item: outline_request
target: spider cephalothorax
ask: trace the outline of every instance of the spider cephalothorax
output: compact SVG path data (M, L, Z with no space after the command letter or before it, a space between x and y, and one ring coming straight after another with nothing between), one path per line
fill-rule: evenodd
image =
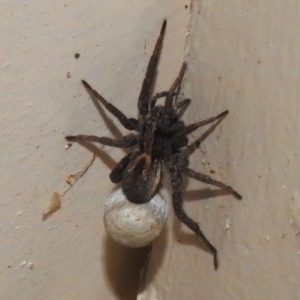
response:
M196 222L186 215L182 205L182 195L183 191L182 180L182 174L195 179L221 188L226 190L238 199L243 198L231 187L208 176L192 170L188 168L188 159L181 151L188 146L188 135L199 127L212 122L226 115L229 111L225 111L214 117L188 125L179 120L181 110L190 103L191 99L177 100L186 68L186 62L182 66L180 72L169 90L152 95L155 80L166 27L165 19L149 63L138 100L138 109L139 115L138 119L128 118L114 106L108 102L86 82L81 81L91 95L98 99L121 123L125 128L134 132L118 140L105 137L100 137L88 135L66 136L67 141L91 141L115 147L126 148L136 145L137 149L126 155L111 172L110 178L113 183L122 182L123 191L129 201L137 204L149 202L158 191L160 185L162 164L165 165L170 174L172 190L172 198L174 211L179 220L196 233L214 255L214 267L218 267L217 250L207 239ZM157 98L165 98L164 105L156 105Z

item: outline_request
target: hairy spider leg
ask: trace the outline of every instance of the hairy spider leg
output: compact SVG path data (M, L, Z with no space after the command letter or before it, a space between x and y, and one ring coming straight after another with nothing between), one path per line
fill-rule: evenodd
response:
M181 84L186 70L186 63L184 62L180 70L178 77L176 78L169 91L169 95L166 98L165 103L164 107L165 105L166 110L170 111L172 109L174 94L174 92L177 96L179 93L181 88Z
M172 198L174 210L176 217L196 234L203 242L213 255L214 261L214 266L216 270L218 267L218 261L217 252L216 248L212 245L201 230L198 224L186 214L183 207L182 194L182 178L180 172L176 166L170 166L169 170L171 177L171 182L173 193Z
M180 169L186 175L199 181L213 185L221 188L228 191L230 193L236 198L240 200L242 199L242 196L237 193L232 187L221 182L213 179L209 176L194 171L186 167ZM174 143L176 143L177 135L178 133L178 136L186 135L192 132L198 128L202 126L210 123L228 114L228 110L227 110L223 112L214 117L195 123L191 124L187 126L182 130L180 131L173 137Z
M117 118L124 127L129 130L134 130L138 128L139 122L134 118L128 118L117 108L113 105L107 101L95 90L84 80L82 80L82 83L89 93L102 103L106 109Z
M106 137L100 137L92 135L84 135L68 136L64 137L70 142L77 141L85 141L96 142L100 143L104 145L120 148L127 148L133 146L137 144L137 135L133 134L130 134L120 139L114 139Z
M183 173L187 176L202 182L219 187L220 188L227 191L235 197L236 199L241 200L242 200L242 196L232 188L232 187L221 182L213 179L209 176L206 175L199 172L197 172L186 167L187 168L182 168L181 171Z
M225 116L230 112L227 110L223 112L214 117L209 118L205 120L188 125L184 128L184 131L186 135L189 134L200 127L215 121L216 120Z
M148 105L151 97L153 86L155 82L158 64L162 48L167 22L165 19L164 21L161 28L160 34L157 41L152 55L149 61L145 76L139 96L138 101L138 110L143 120L145 117L148 111Z
M182 129L177 132L172 138L174 145L176 145L178 138L181 137L185 136L192 132L198 128L205 125L210 123L224 116L229 112L227 111L225 111L215 117L210 118L203 121L191 124L186 126ZM182 147L184 146L179 146Z
M187 63L185 62L184 61L180 70L179 76L180 78L178 83L178 87L176 89L176 94L177 94L175 99L172 100L174 100L173 102L173 106L177 103L178 99L181 89L182 83L185 73L185 72L187 68Z
M229 112L225 111L220 114L214 117L205 120L200 122L195 123L185 126L181 129L179 126L180 125L180 121L179 121L173 125L178 125L178 131L174 134L172 138L172 142L171 142L174 147L181 148L185 146L188 146L188 140L186 136L198 128L202 126L212 122L224 116Z

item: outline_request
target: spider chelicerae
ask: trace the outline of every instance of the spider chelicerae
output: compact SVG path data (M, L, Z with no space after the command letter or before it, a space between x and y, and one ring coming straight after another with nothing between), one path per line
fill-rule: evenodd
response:
M115 116L126 129L135 132L118 139L88 135L66 136L68 142L79 141L96 142L113 147L124 148L136 146L136 149L125 156L110 173L110 178L113 183L122 182L122 189L128 201L138 204L149 202L159 190L163 163L170 174L172 193L172 200L175 214L179 220L194 232L203 242L214 256L214 266L216 270L218 266L217 251L202 232L198 224L185 213L183 206L182 196L183 192L182 174L202 182L216 186L229 192L237 199L242 199L241 195L236 192L232 187L203 174L188 168L188 159L182 152L188 145L188 135L201 126L208 124L223 117L228 114L227 110L214 117L188 125L180 120L180 111L190 103L191 99L177 100L186 68L186 63L183 63L179 74L168 91L163 91L152 96L160 56L167 23L165 19L162 25L160 33L148 65L146 73L138 99L138 119L129 118L113 105L106 100L83 79L82 83L89 93L101 102L108 111ZM159 98L165 98L164 105L155 104Z

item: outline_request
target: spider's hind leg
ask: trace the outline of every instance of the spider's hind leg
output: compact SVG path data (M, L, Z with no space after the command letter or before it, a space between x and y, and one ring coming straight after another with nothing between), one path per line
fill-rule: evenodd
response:
M185 175L192 178L205 183L216 186L222 189L227 191L235 197L236 199L241 200L242 198L243 197L230 186L223 183L214 179L207 175L203 174L199 172L196 172L186 167L181 170Z
M216 248L212 245L201 230L198 224L186 214L183 208L182 193L182 178L178 166L171 163L169 167L169 171L171 176L171 182L173 193L172 202L173 200L173 206L176 217L196 234L198 238L200 238L213 255L214 259L214 266L216 270L218 267L218 261L217 252ZM183 156L178 157L178 163L181 164L180 159ZM176 156L172 157L176 160ZM184 162L183 160L183 164L187 164Z

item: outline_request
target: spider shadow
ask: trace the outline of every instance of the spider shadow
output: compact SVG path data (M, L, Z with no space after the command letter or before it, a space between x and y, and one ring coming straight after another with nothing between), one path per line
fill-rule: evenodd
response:
M141 274L140 278L139 293L140 293L146 289L148 285L152 282L158 272L163 261L166 253L166 248L168 229L168 221L167 221L161 233L154 241L151 245L147 256L143 267L140 274ZM148 267L151 261L151 267L149 270Z
M211 201L211 198L216 198L221 196L232 195L231 193L222 189L214 189L206 188L204 189L198 190L194 190L188 191L184 193L185 199L185 200L189 202L192 201L200 201L210 199Z
M132 248L126 247L115 242L108 236L106 236L103 246L102 261L103 259L105 270L105 276L108 283L111 289L119 300L135 300L137 295L139 284L140 272L146 259L148 252L148 247L138 248Z
M166 233L165 229L158 239L163 243L162 248L162 255L159 256L155 263L155 268L151 270L151 275L146 271L151 257L151 249L152 245L146 246L142 248L130 248L119 244L114 241L108 236L105 238L102 255L105 266L105 276L111 288L119 300L135 300L138 293L146 287L148 282L152 280L158 270L158 268L162 261L165 247L164 245L166 238Z
M104 122L106 127L113 135L116 139L119 139L123 137L122 133L115 124L111 118L109 118L102 106L99 100L94 96L90 90L86 89L85 89L89 95L91 99L99 114ZM106 166L108 166L111 170L116 166L117 162L114 161L106 152L102 150L105 146L103 145L102 144L102 149L94 145L96 144L86 141L77 141L78 144L84 147L88 150L96 154ZM128 147L130 148L118 148L122 150L127 154L131 151L132 151L133 147Z
M106 146L102 146L102 148L101 148L95 145L94 143L86 141L77 141L78 144L85 148L89 151L95 154L102 162L105 165L111 170L118 164L105 150L102 149ZM129 147L131 148L122 149L126 154L133 151L134 147Z
M111 157L108 153L95 145L91 142L83 141L85 142L79 141L77 143L91 152L96 154L96 155L103 163L105 165L111 170L116 166L117 162L113 159Z

